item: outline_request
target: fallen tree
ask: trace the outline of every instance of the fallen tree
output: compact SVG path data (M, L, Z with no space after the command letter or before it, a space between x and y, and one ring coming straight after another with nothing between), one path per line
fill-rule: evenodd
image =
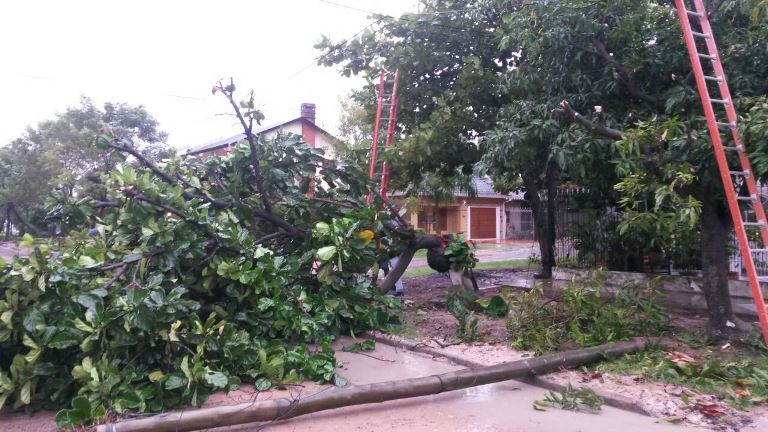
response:
M293 399L283 398L189 411L162 414L153 417L97 426L97 432L178 432L198 430L257 422L283 420L315 412L350 406L430 395L514 379L539 375L577 366L642 350L646 348L646 341L641 338L632 341L603 345L585 349L569 351L479 368L462 370L426 377L333 389L302 398Z
M82 194L62 194L47 217L66 230L61 242L44 243L25 236L24 243L32 249L28 257L0 263L0 407L61 409L73 398L89 403L93 410L63 410L57 420L61 426L80 426L101 418L105 411L157 412L178 405L200 405L212 391L235 389L242 382L251 382L260 390L305 379L334 382L336 362L329 344L334 335L387 327L395 322L391 312L398 302L382 293L401 275L410 258L387 278L380 289L364 276L379 258L374 233L385 233L408 259L414 251L437 243L437 238L417 234L389 208L364 204L370 186L366 176L353 168L324 157L322 150L312 148L295 135L286 134L267 139L252 132L263 116L254 106L253 96L239 104L234 100L235 85L218 83L214 89L230 101L247 137L223 157L173 157L158 164L144 157L120 131L104 130L96 143L123 160L114 171L95 176L102 194L95 198Z

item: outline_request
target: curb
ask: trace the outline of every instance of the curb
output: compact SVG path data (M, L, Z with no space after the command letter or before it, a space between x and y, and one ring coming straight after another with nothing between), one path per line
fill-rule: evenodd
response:
M447 359L458 365L464 366L470 369L487 366L487 365L460 357L456 355L442 352L438 349L427 346L423 343L416 343L404 340L399 340L388 335L368 332L367 336L373 338L376 342L410 351L431 355L437 357L442 357ZM613 394L607 394L599 392L594 392L603 399L605 405L646 416L653 417L635 401L629 398ZM521 382L548 390L557 391L562 391L566 389L566 386L545 380L537 376L532 376L525 379L516 380Z

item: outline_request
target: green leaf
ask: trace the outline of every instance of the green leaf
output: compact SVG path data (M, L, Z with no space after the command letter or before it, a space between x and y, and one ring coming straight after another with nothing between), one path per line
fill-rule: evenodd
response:
M315 229L316 233L322 235L326 235L330 233L330 226L328 223L324 222L319 222L315 225Z
M185 379L180 376L176 375L170 375L165 382L164 387L167 390L173 390L184 387L187 383Z
M79 330L86 332L91 333L94 331L93 327L92 327L81 320L81 319L78 318L73 321L74 326Z
M78 345L80 341L67 329L57 331L52 337L47 340L47 345L51 348L57 349L61 349L76 345Z
M267 378L262 377L262 378L257 379L254 383L255 388L260 391L265 391L271 388L272 384L271 380Z
M27 381L22 387L20 391L20 395L19 398L20 402L25 405L29 405L31 402L31 396L32 390L31 381Z
M207 373L205 378L208 383L215 388L223 388L227 386L228 382L227 376L220 372L214 372L212 371Z
M324 262L329 260L336 254L337 250L336 246L326 246L317 250L316 255L317 259Z
M97 264L96 260L86 255L81 255L78 260L78 264L85 267L89 267L93 266Z
M507 303L504 299L497 295L494 295L490 300L487 306L484 311L487 316L497 318L505 317L509 311L509 307Z
M156 382L161 381L165 378L165 374L161 371L157 370L152 372L148 375L150 382Z
M88 399L82 396L78 396L73 399L71 403L73 409L82 413L87 416L89 416L91 412L91 405Z
M88 417L79 411L72 409L64 409L57 412L55 418L55 422L58 428L63 429L76 427L84 425L88 421Z

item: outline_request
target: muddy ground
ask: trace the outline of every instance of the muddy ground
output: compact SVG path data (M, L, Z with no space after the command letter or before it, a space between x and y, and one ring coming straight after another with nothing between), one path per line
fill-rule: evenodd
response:
M444 344L453 342L457 332L457 322L447 311L445 307L446 298L451 294L451 283L447 274L434 273L429 275L403 279L405 292L404 301L404 317L406 321L404 331L406 335L416 329L418 337L434 339ZM512 269L510 270L476 270L475 274L478 284L481 289L477 294L478 299L488 299L501 293L500 285L511 279L524 279L532 277L532 272L525 269ZM476 312L475 316L480 319L480 331L483 341L489 343L504 343L508 340L504 319L489 319ZM516 289L509 288L513 293Z
M648 381L638 375L626 375L610 373L597 374L584 369L551 374L539 379L562 385L588 386L606 398L613 398L635 410L671 423L702 427L710 430L729 431L768 430L768 405L757 406L748 412L736 411L713 395L701 394L684 387ZM480 320L481 340L470 343L460 343L457 338L457 320L446 310L445 301L452 291L450 280L443 274L432 274L404 279L405 291L403 317L403 333L397 336L436 349L450 357L456 357L490 365L523 358L532 354L514 350L510 348L504 319L491 319L478 312L473 315ZM478 271L478 284L485 288L478 293L479 298L486 299L499 294L505 281L532 278L531 272L524 269ZM704 316L678 311L669 311L671 327L689 335L692 330L705 328ZM688 352L694 354L696 350L678 338L671 336L658 339L672 351ZM708 406L723 414L713 418L702 414L701 406ZM508 288L511 294L522 293L521 289Z

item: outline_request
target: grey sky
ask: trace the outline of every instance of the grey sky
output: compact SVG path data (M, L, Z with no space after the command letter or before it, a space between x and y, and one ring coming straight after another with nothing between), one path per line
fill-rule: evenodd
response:
M216 114L229 112L223 98L212 96L210 90L216 79L233 76L240 90L254 89L268 124L297 116L301 101L317 103L318 123L334 131L338 117L338 99L360 84L359 80L340 77L335 70L316 66L314 60L318 53L312 46L323 33L335 40L352 36L370 23L364 13L318 0L244 1L162 1L52 0L7 2L0 3L0 82L4 83L0 99L0 146L20 135L27 125L33 125L77 103L81 94L90 95L98 104L108 100L145 105L170 135L168 143L179 148L185 148L238 132L232 118ZM352 7L395 15L416 9L416 0L332 0Z

